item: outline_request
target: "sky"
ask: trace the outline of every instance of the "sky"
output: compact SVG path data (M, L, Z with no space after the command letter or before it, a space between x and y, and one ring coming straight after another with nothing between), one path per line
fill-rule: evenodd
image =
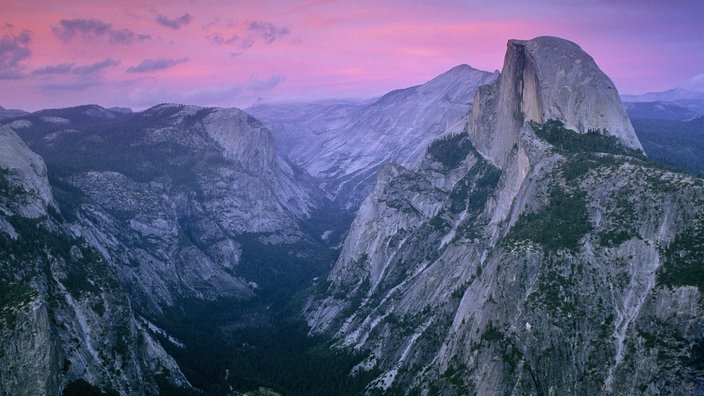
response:
M32 111L94 103L105 107L122 106L141 110L163 102L244 108L260 100L265 102L374 97L394 89L418 85L462 63L488 72L501 69L508 39L528 39L545 35L562 37L580 45L612 79L621 94L638 94L680 87L704 90L704 1L698 0L359 0L154 1L136 0L91 1L83 0L0 0L0 106Z

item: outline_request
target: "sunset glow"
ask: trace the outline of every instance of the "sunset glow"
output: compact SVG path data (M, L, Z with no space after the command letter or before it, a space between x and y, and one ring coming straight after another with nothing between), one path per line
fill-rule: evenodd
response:
M420 84L461 63L490 72L501 68L507 39L528 39L543 35L559 36L578 43L614 81L621 93L643 93L700 83L704 74L704 31L704 3L696 0L665 2L625 0L513 1L456 0L448 1L186 1L123 1L91 3L73 0L60 2L0 0L0 106L28 110L93 103L107 107L127 106L140 110L162 102L245 107L259 100L291 100L336 97L372 97L393 89Z

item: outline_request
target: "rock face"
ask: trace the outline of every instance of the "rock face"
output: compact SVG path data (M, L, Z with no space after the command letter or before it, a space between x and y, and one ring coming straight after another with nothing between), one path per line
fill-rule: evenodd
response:
M3 201L0 210L6 213L16 213L22 217L35 218L46 215L46 210L52 200L51 189L46 178L47 172L43 161L37 154L28 149L24 143L13 131L6 127L0 125L0 165L9 189L25 192L20 196L24 199L12 200L2 197Z
M370 103L357 104L345 103L295 106L290 109L280 106L260 105L247 110L271 126L285 146L284 150L289 159L309 172L312 176L323 180L323 188L333 197L344 202L351 208L356 208L370 190L376 173L385 163L393 162L406 166L412 165L429 142L462 120L470 110L474 96L479 86L489 83L496 78L496 74L477 70L467 65L460 65L422 85L390 92L381 98Z
M256 119L238 109L221 109L176 105L162 105L137 114L113 112L94 106L39 112L11 122L27 126L19 130L26 141L43 156L49 165L62 213L69 221L74 233L84 238L104 255L125 285L130 285L134 297L146 312L159 312L179 298L215 299L221 297L247 298L255 294L249 279L242 278L237 270L242 254L242 237L268 234L266 243L294 243L304 237L298 225L321 200L321 196L305 174L281 158L276 152L271 134Z
M301 229L301 224L325 200L307 174L277 155L271 133L251 116L239 110L163 104L141 113L133 114L92 106L42 111L7 121L42 158L33 152L7 126L0 130L0 243L0 279L5 286L0 292L0 338L3 348L0 354L0 394L59 394L71 381L81 379L102 389L113 389L122 394L158 394L157 380L188 387L180 368L162 347L183 348L181 342L157 326L168 321L166 314L188 304L227 298L229 302L246 300L290 281L267 273L293 273L291 282L297 281L294 264L264 261L256 254L275 245L282 250L293 244L291 254L304 255L316 240Z
M119 284L114 270L108 266L103 256L76 234L59 216L46 173L44 162L11 131L3 127L0 131L0 293L0 395L58 395L69 382L82 378L104 389L113 389L125 394L157 393L155 376L162 373L166 380L183 385L187 384L177 365L165 352L135 314L124 290Z
M704 181L656 167L644 157L612 83L575 44L556 38L539 38L527 41L510 40L502 75L491 85L480 88L465 132L451 133L429 145L421 161L412 168L395 165L386 166L357 214L337 263L304 312L313 331L333 335L342 344L370 353L362 368L378 366L384 373L368 386L398 393L445 394L567 394L704 393L703 359L703 267Z
M495 84L483 88L478 92L476 102L483 104L474 108L470 125L470 134L479 151L502 168L507 156L518 139L521 126L527 121L545 122L549 120L561 120L569 129L582 133L597 129L605 134L617 137L625 146L635 149L642 149L612 81L599 69L593 59L572 42L553 37L540 37L529 41L509 40L501 77Z

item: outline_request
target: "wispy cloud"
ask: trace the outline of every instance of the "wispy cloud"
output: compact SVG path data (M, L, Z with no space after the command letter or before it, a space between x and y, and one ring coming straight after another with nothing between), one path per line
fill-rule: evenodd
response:
M190 24L194 18L188 13L187 13L179 17L172 19L160 14L157 16L156 21L159 24L170 29L177 30L184 26Z
M5 35L0 39L0 80L5 79L17 79L22 78L22 73L23 67L22 62L30 57L32 52L29 48L29 44L32 40L28 31L24 31L15 36Z
M237 42L240 38L237 34L233 34L226 36L228 37L223 36L223 34L219 33L215 33L211 36L211 40L216 44L221 45L229 45L237 43Z
M111 58L107 58L89 65L77 66L71 63L65 63L54 65L49 65L41 67L32 71L32 74L37 75L62 75L72 73L78 75L92 75L97 74L108 68L118 66L121 62Z
M49 65L41 67L32 71L32 74L39 75L58 75L70 73L74 65L69 63L62 63L64 64L53 65Z
M118 66L120 63L120 61L108 58L101 61L88 65L84 66L79 66L72 69L73 73L82 75L93 74L99 73L108 68Z
M268 22L257 21L249 22L248 30L252 33L262 38L265 42L269 44L273 42L277 39L290 33L290 30L286 27L277 27L272 24Z
M139 34L127 29L113 29L111 24L95 19L90 19L76 18L74 19L63 19L59 22L59 26L53 26L52 31L57 38L66 43L78 36L85 40L91 40L103 37L107 37L110 44L116 44L127 45L137 41L143 41L151 38L151 36L146 34Z
M252 21L247 23L243 28L241 25L237 32L216 32L209 36L212 42L219 45L229 45L236 46L239 51L232 54L234 56L240 55L244 51L254 46L256 42L261 42L266 44L270 44L283 37L290 34L290 29L287 27L279 27L269 22L259 21Z
M127 70L127 72L132 73L140 73L151 72L170 68L182 63L188 62L190 58L167 59L163 58L161 59L147 59L141 62L139 65L130 67Z
M245 85L245 87L254 91L262 91L271 89L275 87L285 80L285 75L278 73L277 74L273 74L269 77L265 79L260 79L253 76L248 81Z

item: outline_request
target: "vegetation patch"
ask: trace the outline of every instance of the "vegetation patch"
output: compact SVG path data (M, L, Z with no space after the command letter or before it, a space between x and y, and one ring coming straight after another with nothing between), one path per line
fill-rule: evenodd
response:
M580 190L568 191L558 186L551 188L548 204L536 212L523 214L509 232L506 238L510 241L517 241L526 240L534 242L542 246L546 250L555 252L561 249L578 250L579 242L592 229L586 208L586 197L584 192Z
M431 158L449 168L455 168L462 162L473 149L473 147L466 133L459 133L455 134L451 134L438 138L429 145L427 151Z
M596 130L590 130L586 133L578 133L572 130L566 128L562 122L558 120L549 120L543 124L532 121L529 123L537 136L546 141L552 145L561 152L574 154L581 153L596 152L632 156L642 159L646 159L642 152L624 146L616 137L612 136L606 135L606 131Z
M688 286L696 286L702 292L704 292L704 233L701 227L695 227L684 231L677 235L670 245L662 251L662 255L665 259L657 274L657 281L658 285L671 287Z
M83 379L78 379L68 384L64 389L62 393L63 396L119 396L119 393L117 391L110 389L103 391L98 387L89 383Z
M499 181L501 174L500 170L487 162L483 160L479 160L470 170L455 186L450 195L451 202L450 209L453 213L458 213L466 210L472 214L479 214L484 208L487 200L494 191Z
M182 302L176 305L166 316L161 326L171 334L185 343L185 349L175 346L155 333L169 353L174 356L192 385L209 395L231 394L233 389L242 392L265 387L286 395L362 395L364 387L379 374L379 370L361 371L354 376L349 375L353 367L362 361L366 355L361 352L334 348L327 339L321 336L309 337L307 325L303 321L292 318L291 308L273 304L267 312L259 301ZM254 317L262 315L266 312L259 325L252 323Z

